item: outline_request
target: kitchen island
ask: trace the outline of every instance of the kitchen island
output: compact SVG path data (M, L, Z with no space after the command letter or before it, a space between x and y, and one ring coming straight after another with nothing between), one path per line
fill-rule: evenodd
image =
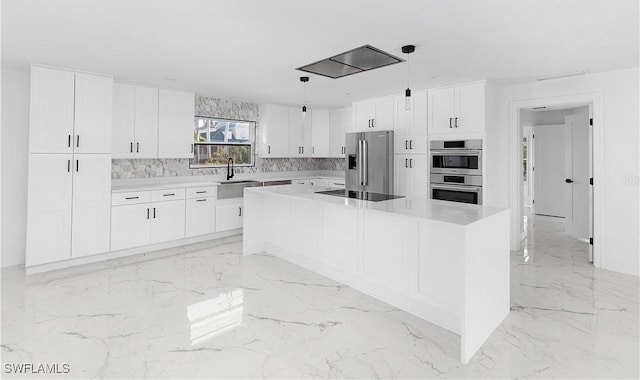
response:
M323 189L311 186L276 186L267 188L247 188L244 195L243 255L266 252L345 284L456 333L461 337L461 361L466 364L509 312L509 211L505 209L424 199L402 198L378 202L366 201L315 193Z

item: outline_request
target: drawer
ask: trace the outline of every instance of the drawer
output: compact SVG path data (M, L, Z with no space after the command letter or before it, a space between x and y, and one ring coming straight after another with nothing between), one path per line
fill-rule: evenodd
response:
M174 200L185 199L185 188L172 188L174 189L156 190L151 190L151 198L153 202L165 201Z
M122 192L112 193L112 206L132 204L146 203L151 202L151 191L134 191L130 192Z
M196 187L186 188L186 198L189 199L197 198L216 197L216 186L204 186L202 187Z

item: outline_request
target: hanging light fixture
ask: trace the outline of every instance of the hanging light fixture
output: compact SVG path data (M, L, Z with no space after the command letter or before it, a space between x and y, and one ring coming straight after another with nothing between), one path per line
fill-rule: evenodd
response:
M411 110L411 90L409 84L410 75L409 66L409 54L413 53L415 50L415 46L413 45L406 45L402 47L402 52L407 55L407 88L405 91L405 110Z
M302 119L305 120L306 118L307 111L306 100L306 84L309 80L309 77L305 76L300 76L300 80L303 84L303 98L302 115Z

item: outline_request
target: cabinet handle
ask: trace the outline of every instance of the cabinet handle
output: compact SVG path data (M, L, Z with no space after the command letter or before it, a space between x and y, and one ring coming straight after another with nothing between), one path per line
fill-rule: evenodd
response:
M315 147L312 147L312 154L315 154Z
M409 168L413 168L412 164L413 160L414 159L409 159Z
M452 128L452 122L453 118L448 119L450 120L449 124L449 128Z
M412 144L413 140L409 140L409 149L412 150L413 149Z
M373 128L375 128L375 119L372 119L371 126Z
M342 183L338 183L335 182L332 184L336 185L343 186L346 184Z
M151 209L147 208L147 215L146 219L149 219L150 215L150 210Z
M409 159L405 158L405 168L409 167L408 166L408 160Z
M68 164L67 167L69 173L70 171L71 160L68 160Z
M405 140L405 150L408 149L408 142L409 141Z
M127 197L125 198L126 200L139 199L139 196L135 196L131 197Z
M139 153L139 142L136 142L136 153ZM193 151L192 152L193 154Z
M202 202L207 201L206 197L205 199L197 199L196 202Z
M242 207L239 207L239 216L242 216Z
M458 128L458 117L455 117L455 128Z
M270 154L270 145L268 145L268 154Z
M80 171L79 170L79 160L76 160L76 172Z
M202 194L207 193L207 191L196 191L196 194Z
M78 134L76 137L76 147L79 147L79 140L80 136Z
M153 211L153 217L155 220L156 216L156 209L154 206Z
M168 194L164 194L162 195L166 197L167 196L175 196L175 193L166 193Z
M133 153L133 142L130 142L130 153Z
M302 153L303 155L304 153L304 147L301 147Z
M69 134L68 137L68 147L71 147L71 134Z

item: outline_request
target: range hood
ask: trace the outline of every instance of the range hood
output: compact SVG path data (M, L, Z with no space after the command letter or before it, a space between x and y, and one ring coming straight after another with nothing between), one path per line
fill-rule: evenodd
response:
M296 69L306 72L324 76L335 79L350 75L383 67L398 63L405 61L404 60L374 47L370 45L365 45L354 49L298 68Z

